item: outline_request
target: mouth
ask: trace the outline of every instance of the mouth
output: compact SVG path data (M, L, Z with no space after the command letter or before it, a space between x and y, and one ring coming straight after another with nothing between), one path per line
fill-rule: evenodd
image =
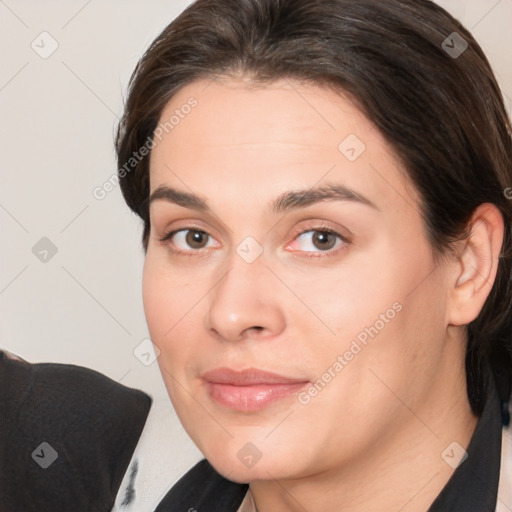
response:
M209 395L215 402L230 409L242 412L256 412L264 409L273 403L286 398L298 392L310 382L305 379L296 379L273 373L252 368L241 371L237 371L227 368L217 368L202 375Z

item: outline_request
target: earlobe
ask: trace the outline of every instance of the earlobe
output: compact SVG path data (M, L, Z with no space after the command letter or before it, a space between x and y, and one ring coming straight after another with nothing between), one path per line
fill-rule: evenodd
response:
M449 301L449 316L448 320L450 325L466 325L475 319L481 310L492 288L497 272L499 257L503 241L504 231L503 217L497 207L492 204L486 203L479 206L474 212L469 222L469 236L461 242L454 260L451 264L453 269Z

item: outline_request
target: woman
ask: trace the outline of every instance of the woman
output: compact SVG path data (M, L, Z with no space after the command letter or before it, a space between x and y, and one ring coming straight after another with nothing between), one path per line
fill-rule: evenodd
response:
M511 129L499 90L484 54L469 32L441 8L426 0L198 0L173 21L152 44L134 71L116 141L120 183L128 206L144 220L144 308L153 343L160 349L159 365L170 397L184 428L205 456L166 496L156 510L289 511L488 511L500 506L505 460L500 457L502 425L507 424L511 377L511 201L507 198L512 182Z

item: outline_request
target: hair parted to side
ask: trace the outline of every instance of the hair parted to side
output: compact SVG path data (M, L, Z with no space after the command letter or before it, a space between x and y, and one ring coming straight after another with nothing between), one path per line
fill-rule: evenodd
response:
M494 203L502 213L505 223L505 237L496 281L480 315L467 327L468 341L466 364L469 400L474 413L480 414L483 406L487 361L492 362L503 404L510 398L512 370L512 202L503 191L512 188L512 160L511 127L498 85L485 55L470 33L446 11L429 0L236 0L197 0L178 16L154 41L139 62L131 78L123 116L119 124L116 139L118 170L152 137L165 105L179 89L197 79L220 77L245 76L255 85L264 85L282 78L333 88L344 93L374 123L402 161L410 179L420 194L423 217L435 254L444 255L452 242L465 236L467 223L476 207L485 202ZM149 195L149 156L140 160L129 173L119 174L122 193L129 206L144 222L143 243L146 249L150 230L148 203ZM456 59L443 49L442 42L455 31L468 43L468 48Z

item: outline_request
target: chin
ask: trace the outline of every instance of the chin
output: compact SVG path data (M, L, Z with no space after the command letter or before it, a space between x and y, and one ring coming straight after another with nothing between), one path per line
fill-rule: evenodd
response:
M266 445L258 448L252 442L245 442L227 445L219 443L220 449L214 449L204 453L205 457L218 473L230 480L239 483L246 483L259 480L284 479L294 476L298 470L296 458L289 454L283 453L275 446Z
M261 461L251 468L245 468L240 465L242 464L235 463L231 460L217 460L208 458L209 463L213 466L216 471L224 477L236 483L248 483L260 480L268 480L274 478L282 478L285 476L283 475L276 476L273 471L268 471L268 464L263 464Z

